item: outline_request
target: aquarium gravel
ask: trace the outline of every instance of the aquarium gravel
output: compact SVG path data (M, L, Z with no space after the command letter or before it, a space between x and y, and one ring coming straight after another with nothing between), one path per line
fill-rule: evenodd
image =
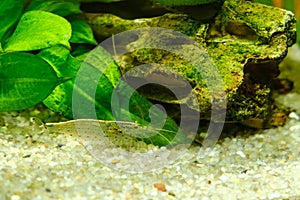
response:
M13 200L22 199L293 199L300 199L300 123L298 113L292 113L289 120L285 126L274 129L265 130L246 137L240 136L232 138L226 137L212 149L207 155L199 154L199 147L192 147L173 164L153 172L136 174L122 172L106 167L89 154L76 136L68 134L51 133L42 131L23 116L14 116L10 114L1 114L0 143L0 188L1 194L0 199L9 199Z
M62 121L66 120L52 112L39 107L21 112L0 113L0 199L16 200L27 199L33 200L46 199L99 199L103 200L110 199L197 199L293 199L300 200L300 108L299 104L300 98L300 81L297 77L299 73L299 62L294 62L293 66L287 62L286 66L282 66L282 78L292 78L295 82L295 88L290 94L277 96L277 101L292 107L294 111L289 116L286 126L263 130L243 131L230 136L230 131L207 154L199 153L199 146L192 146L174 163L163 168L157 165L157 170L146 173L128 173L107 167L106 163L98 162L86 149L79 138L71 132L66 134L44 131L39 127L39 123L30 121L30 116L45 119L49 122ZM118 161L111 158L107 158L110 164L121 165ZM148 149L154 152L159 148L149 144ZM114 155L112 148L110 153L122 160L122 154ZM294 48L289 54L294 53ZM151 164L155 166L159 162ZM236 132L233 127L232 132Z

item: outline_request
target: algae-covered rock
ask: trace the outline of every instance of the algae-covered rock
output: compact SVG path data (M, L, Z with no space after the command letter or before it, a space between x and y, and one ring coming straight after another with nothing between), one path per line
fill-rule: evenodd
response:
M186 14L170 13L151 18L143 18L131 20L121 18L110 13L94 14L85 14L85 18L92 27L97 38L103 39L124 31L147 27L158 27L170 29L183 33L202 46L215 63L224 83L224 95L215 96L211 94L202 76L188 61L177 55L158 49L144 49L129 51L132 46L148 42L151 35L145 32L137 38L129 39L122 45L130 52L116 58L118 64L124 74L137 65L148 63L161 63L167 65L172 69L176 71L193 86L193 92L197 95L198 105L188 100L190 93L183 93L179 99L160 86L151 85L138 90L149 99L170 104L186 104L191 110L200 111L201 118L208 119L210 115L212 103L227 98L227 112L226 121L240 121L250 119L259 119L263 121L270 116L275 108L271 93L272 82L280 75L278 65L287 54L287 48L296 42L296 23L292 13L281 9L250 2L252 1L226 0L215 18L209 23L204 23ZM140 78L155 74L155 69L146 73L143 72L133 75ZM183 51L189 48L185 42ZM200 60L204 60L203 55L198 55ZM178 79L178 87L183 83ZM166 37L166 41L171 39Z

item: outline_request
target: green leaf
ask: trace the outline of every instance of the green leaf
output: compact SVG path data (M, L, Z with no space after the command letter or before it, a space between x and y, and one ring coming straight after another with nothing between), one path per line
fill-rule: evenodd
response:
M5 52L12 51L26 51L37 50L57 45L63 45L70 48L69 40L71 37L71 26L69 22L65 19L57 15L48 12L42 11L30 11L25 13L20 20L14 33L7 43L4 47Z
M130 99L129 110L123 109L127 106L122 104L122 101L112 104L112 94L116 87L120 79L121 75L118 67L114 62L110 54L107 53L104 49L100 48L93 50L93 53L88 56L84 63L71 56L66 48L62 47L54 47L42 50L38 55L46 60L53 65L59 76L72 77L72 81L65 82L57 87L55 89L43 102L49 108L64 115L69 118L73 118L73 110L72 110L74 94L75 93L75 98L79 98L83 105L75 110L78 112L87 113L79 116L81 118L91 118L89 107L85 107L85 104L94 105L96 112L96 118L103 120L120 120L120 118L114 119L116 115L120 117L125 116L125 118L129 116L129 121L132 121L142 125L149 125L152 118L161 119L163 115L166 117L164 125L158 130L156 135L147 136L148 134L142 131L146 136L142 137L137 136L140 140L160 146L172 144L183 143L189 141L185 135L179 132L175 140L173 140L178 130L176 123L170 118L166 116L163 112L158 109L153 109L152 116L150 119L149 110L154 105L135 91L134 92ZM122 95L128 95L132 89L127 84L120 94L121 96L121 101L123 99ZM112 114L112 106L121 106L121 110L116 113ZM83 74L78 75L78 71L80 67L84 67L85 69ZM75 82L79 77L82 84L74 86ZM92 88L94 83L96 84L96 93L94 98L93 95L94 92ZM92 80L97 80L100 71L103 74L98 82Z
M3 0L1 1L0 2L0 42L3 41L2 39L5 33L19 20L20 16L21 16L25 1L23 0L19 0L16 4L16 1L14 0Z
M77 14L81 13L80 6L79 2L75 0L33 0L29 6L28 7L26 11L38 10L50 12L61 16L67 16L73 14Z
M70 21L72 28L72 35L70 41L70 42L75 43L84 43L88 44L97 45L97 41L94 38L93 32L91 28L85 21L78 19L70 19Z
M0 55L0 111L7 111L24 109L35 105L40 102L44 99L51 93L54 88L64 80L60 78L58 78L55 72L49 64L42 59L35 55L27 53L19 52L13 52Z
M118 106L121 108L126 108L128 101L124 100L130 97L129 104L129 111L122 109L118 112L113 114L117 115L117 120L126 121L139 122L137 123L144 126L153 127L151 128L157 132L154 135L153 132L146 132L142 130L140 131L141 137L137 134L137 138L144 141L149 144L151 143L158 146L164 146L176 144L191 143L191 139L190 139L180 130L179 130L177 125L172 118L168 117L165 113L158 108L154 107L152 103L135 91L129 86L121 83L121 86L118 90L119 102L115 105L111 106ZM128 95L133 94L130 96Z
M151 126L155 129L161 129L154 135L149 135L141 130L141 134L146 134L141 137L136 136L145 142L160 146L164 146L172 144L184 143L190 141L182 132L177 133L178 129L177 124L162 111L156 107L150 102L127 84L120 81L121 77L118 67L115 63L111 55L103 49L97 46L84 61L92 66L95 66L99 71L103 73L100 80L106 76L113 87L105 90L105 85L110 83L103 81L104 82L99 81L97 91L95 97L97 102L101 101L104 98L108 99L107 106L115 114L113 120L132 122L136 122L141 125ZM91 80L95 80L92 77L94 74L97 79L97 72L93 73L91 67L86 67L84 73L77 75L77 80L79 77L81 85L76 86L81 87L81 91L89 90L91 86ZM90 114L89 106L85 107L84 103L85 99L84 98L77 100L80 104L79 112ZM104 91L102 88L98 94L98 88L104 87ZM103 96L102 92L108 92ZM112 97L117 97L117 99L112 99ZM156 124L156 122L161 123L163 124Z
M83 45L78 45L80 46L75 47L73 51L71 53L72 56L77 58L78 59L82 61L86 58L86 55L92 50L87 47Z
M72 96L70 95L73 89L74 80L73 79L81 63L79 62L77 63L69 61L69 55L70 53L68 49L62 46L53 46L55 47L48 48L41 51L38 55L49 63L53 68L59 76L64 76L73 78L71 80L61 84L55 88L52 92L43 102L48 108L56 112L64 115L69 118L72 118L72 111L71 107L72 103Z
M64 83L55 88L55 89L43 102L46 106L52 110L60 113L64 115L69 118L73 118L72 103L72 98L74 87L74 81L76 77L78 71L83 62L73 57L72 57L67 49L63 47L56 46L51 48L42 50L38 55L44 59L51 64L59 76L68 77L72 77L72 80ZM96 93L96 97L97 98L93 99L87 95L84 91L79 91L83 99L90 102L95 105L97 113L97 117L100 119L113 119L110 107L110 95L113 88L110 80L105 75L101 77L98 83L98 87ZM95 74L94 70L99 70L92 66L91 67L91 72L86 73ZM88 74L86 83L89 83L90 76Z

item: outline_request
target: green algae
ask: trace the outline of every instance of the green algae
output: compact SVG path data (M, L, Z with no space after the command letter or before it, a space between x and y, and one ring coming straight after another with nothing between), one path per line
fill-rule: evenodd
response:
M296 24L292 13L284 10L246 1L234 0L227 0L211 23L203 23L185 14L168 13L158 17L129 20L123 19L111 14L85 14L84 18L92 27L97 37L103 39L124 31L148 27L158 27L170 29L180 32L188 36L202 46L216 65L222 78L226 94L218 98L227 98L227 120L239 121L251 118L258 118L263 119L267 117L272 109L274 102L271 95L270 83L277 77L278 65L287 54L287 47L295 43L296 35ZM165 64L183 76L193 86L199 105L188 104L188 107L201 112L201 117L207 117L206 113L210 113L212 99L212 95L207 86L202 74L199 74L193 65L180 56L162 50L146 48L132 51L116 59L119 66L124 74L135 66L145 63L158 63ZM156 93L148 89L138 91L148 98L167 103L182 103L187 104L189 94L183 95L181 99L174 99L174 95L170 95L165 91L157 87L153 89ZM141 37L129 42L128 51L131 45L148 42L149 35L145 34ZM204 66L206 62L203 55L197 55ZM182 47L182 51L192 48L186 44ZM209 77L209 70L203 75ZM136 73L137 77L142 75Z

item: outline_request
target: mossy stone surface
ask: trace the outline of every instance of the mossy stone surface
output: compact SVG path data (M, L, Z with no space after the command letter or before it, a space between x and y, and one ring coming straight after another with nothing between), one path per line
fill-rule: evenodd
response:
M135 19L133 20L123 19L111 14L86 14L85 18L92 27L97 37L103 39L115 34L128 30L132 30L145 27L158 27L170 29L180 32L188 36L202 46L216 65L222 78L225 88L225 94L215 98L227 98L227 120L239 121L252 118L256 118L265 119L274 107L271 95L271 89L272 82L279 74L278 65L287 54L287 48L295 43L296 35L296 22L292 13L284 10L246 1L232 0L227 0L212 22L208 23L203 23L185 14L168 13L158 17ZM218 101L218 99L212 99L211 93L200 75L194 70L193 66L181 57L161 50L153 49L142 49L124 55L116 59L124 74L135 66L146 63L161 63L166 64L184 77L194 87L194 91L198 99L199 105L195 105L189 104L188 107L194 110L201 111L201 118L209 118L212 101ZM180 99L174 99L174 96L166 94L162 95L162 91L156 93L148 89L139 91L150 99L166 103L188 103L183 100L188 94ZM145 32L145 35L126 44L128 48L137 43L144 43L149 36ZM198 59L203 59L200 54ZM156 87L154 91L160 90ZM143 74L136 74L137 77ZM186 45L183 49L188 49Z

